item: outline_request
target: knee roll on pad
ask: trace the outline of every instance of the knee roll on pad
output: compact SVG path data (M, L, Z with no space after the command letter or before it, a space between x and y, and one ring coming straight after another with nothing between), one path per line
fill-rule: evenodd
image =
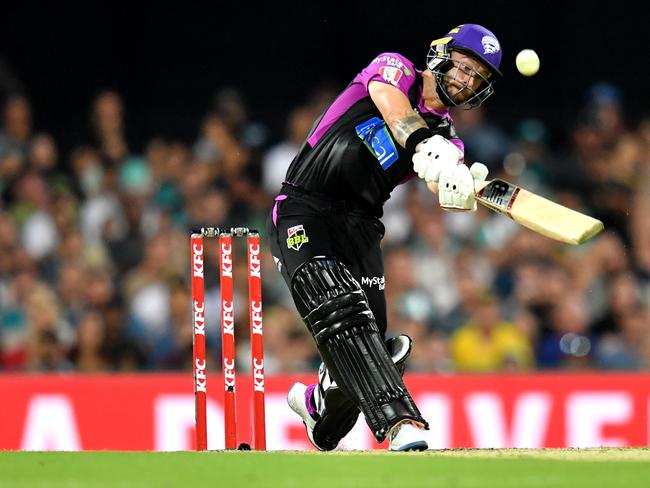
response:
M363 290L355 290L341 295L331 299L307 315L304 319L310 324L315 340L319 346L327 342L331 337L352 327L364 324L371 328L378 330L372 313L368 306L366 298Z
M352 400L364 414L369 425L378 441L383 441L389 429L399 421L409 419L427 426L406 388L400 374L386 348L363 290L344 265L335 259L323 257L312 259L297 270L292 280L292 292L297 304L304 312L303 318L313 335L324 363L335 381L346 397Z
M306 263L296 271L292 280L292 290L294 297L304 311L303 318L307 323L318 345L325 343L330 336L355 325L365 323L377 328L372 312L369 308L365 294L358 283L343 264L334 259L322 257L314 259Z

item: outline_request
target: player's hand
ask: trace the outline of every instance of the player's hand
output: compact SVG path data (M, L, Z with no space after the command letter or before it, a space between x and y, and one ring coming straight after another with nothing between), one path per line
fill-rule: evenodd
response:
M417 150L412 157L414 171L423 179L428 183L433 182L438 182L442 168L456 166L463 157L463 154L459 148L447 139L439 135L435 135L420 143Z
M444 167L440 172L438 185L439 199L440 206L445 210L460 211L476 211L475 188L475 181L474 177L467 166L463 164L454 166Z

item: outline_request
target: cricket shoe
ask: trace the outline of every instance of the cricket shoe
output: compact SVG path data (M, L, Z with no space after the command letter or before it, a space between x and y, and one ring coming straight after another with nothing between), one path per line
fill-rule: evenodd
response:
M416 426L413 422L407 420L399 423L392 427L388 434L389 440L389 451L420 451L428 449L428 444L425 439L422 430Z
M287 395L287 402L291 409L301 417L305 426L308 437L312 444L319 450L325 450L316 444L313 437L313 430L318 418L318 414L314 407L313 412L310 412L311 401L313 389L318 387L315 384L308 387L303 384L298 382L291 387Z

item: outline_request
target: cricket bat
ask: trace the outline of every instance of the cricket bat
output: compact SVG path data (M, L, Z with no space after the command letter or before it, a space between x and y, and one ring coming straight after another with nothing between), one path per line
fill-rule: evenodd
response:
M485 207L509 217L519 224L540 234L558 241L574 245L581 244L597 235L604 227L603 223L599 220L566 207L538 195L516 185L500 179L495 179L476 184L476 200ZM437 192L437 183L434 188L430 184L430 189Z

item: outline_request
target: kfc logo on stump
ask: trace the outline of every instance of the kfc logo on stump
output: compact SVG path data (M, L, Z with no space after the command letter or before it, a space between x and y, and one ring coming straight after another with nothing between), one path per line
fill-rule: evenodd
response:
M250 276L252 277L261 278L261 266L259 254L260 254L260 246L249 243L249 256Z

